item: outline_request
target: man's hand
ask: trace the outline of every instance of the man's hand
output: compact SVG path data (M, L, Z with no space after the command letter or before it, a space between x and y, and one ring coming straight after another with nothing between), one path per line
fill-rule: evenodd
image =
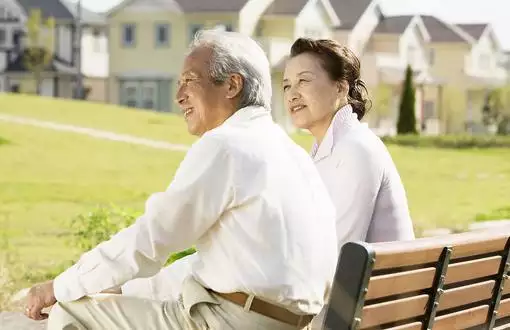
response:
M27 296L27 300L26 307L24 312L26 316L34 320L42 320L47 318L49 314L42 314L41 311L45 308L52 306L56 303L56 299L54 295L53 281L49 281L34 286L30 289Z

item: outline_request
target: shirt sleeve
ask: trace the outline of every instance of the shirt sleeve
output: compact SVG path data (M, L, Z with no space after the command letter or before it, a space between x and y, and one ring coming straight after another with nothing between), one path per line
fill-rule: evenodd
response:
M150 277L159 271L171 252L183 250L193 244L219 219L221 214L232 204L234 193L232 157L221 139L210 135L205 135L191 147L176 173L174 178L166 191L153 194L147 201L144 214L133 224L83 255L77 263L58 276L54 282L54 293L57 301L64 302L73 301L87 295L98 293L106 289L124 284L128 280L139 277Z
M183 281L192 273L192 264L199 261L198 253L194 253L175 261L171 264L162 269L155 275L149 278L139 278L126 282L122 287L122 294L124 295L161 301L177 300L182 290Z

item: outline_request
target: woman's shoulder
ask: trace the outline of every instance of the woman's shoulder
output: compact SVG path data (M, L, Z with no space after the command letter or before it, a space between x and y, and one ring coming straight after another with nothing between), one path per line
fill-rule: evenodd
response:
M391 157L387 148L380 138L365 124L363 124L354 129L353 129L338 137L335 141L333 152L334 156L338 158L349 157L357 159L360 161L367 161L376 163L381 166L385 164L387 159Z

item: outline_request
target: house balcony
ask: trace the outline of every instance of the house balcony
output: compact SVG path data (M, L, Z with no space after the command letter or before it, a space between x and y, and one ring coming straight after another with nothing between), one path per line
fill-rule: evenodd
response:
M287 38L273 37L261 37L256 39L259 44L265 52L269 60L270 64L273 69L282 69L286 59L288 57L293 40Z

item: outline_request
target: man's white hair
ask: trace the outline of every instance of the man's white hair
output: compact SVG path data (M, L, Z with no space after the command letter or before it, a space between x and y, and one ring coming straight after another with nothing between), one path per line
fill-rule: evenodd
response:
M261 106L265 108L269 111L271 107L272 92L270 67L268 59L262 48L251 38L240 33L217 30L201 30L195 36L190 46L190 52L199 47L210 47L212 51L212 55L210 63L210 77L216 83L220 83L225 82L229 75L236 73L242 76L244 81L243 88L241 92L240 108L248 106Z

